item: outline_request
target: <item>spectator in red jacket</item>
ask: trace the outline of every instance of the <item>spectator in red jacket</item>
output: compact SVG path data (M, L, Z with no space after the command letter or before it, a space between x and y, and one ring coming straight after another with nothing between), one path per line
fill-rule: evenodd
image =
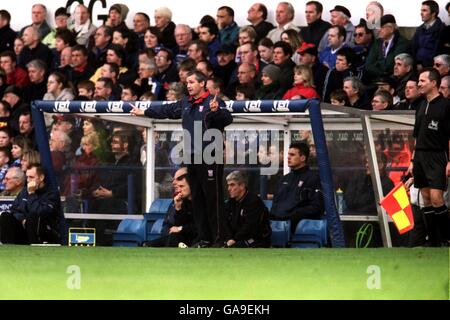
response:
M303 65L299 65L294 68L294 84L293 88L287 91L283 97L283 99L287 99L291 100L294 99L304 99L321 98L318 94L315 89L313 81L313 75L310 67Z

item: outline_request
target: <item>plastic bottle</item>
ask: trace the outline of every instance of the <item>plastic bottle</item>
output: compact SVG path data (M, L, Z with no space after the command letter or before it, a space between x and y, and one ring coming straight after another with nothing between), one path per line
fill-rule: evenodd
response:
M344 197L343 190L340 188L339 187L336 191L336 202L338 214L340 214L340 215L344 213L344 206L345 208Z

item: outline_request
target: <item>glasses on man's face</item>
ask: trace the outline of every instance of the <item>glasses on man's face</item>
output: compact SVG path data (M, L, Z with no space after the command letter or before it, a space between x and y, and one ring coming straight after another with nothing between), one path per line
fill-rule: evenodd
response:
M354 37L363 37L364 35L364 33L354 33Z

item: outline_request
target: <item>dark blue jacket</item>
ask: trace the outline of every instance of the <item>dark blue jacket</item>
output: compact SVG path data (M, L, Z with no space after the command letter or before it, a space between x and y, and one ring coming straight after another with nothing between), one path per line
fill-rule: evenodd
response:
M36 190L34 194L29 194L26 185L16 198L13 203L10 210L16 219L21 223L24 219L28 219L32 216L38 216L43 223L58 233L60 233L60 226L64 219L62 212L59 192L45 185L44 188Z
M433 59L437 54L440 37L443 30L445 26L443 22L438 18L429 29L426 29L424 24L423 24L417 28L412 40L413 56L414 59L417 64L420 64L424 67L429 67L433 66Z
M183 129L189 132L191 138L190 155L198 154L202 154L205 147L212 142L207 141L203 141L202 146L196 145L194 133L195 123L201 124L202 136L209 129L217 129L223 132L224 128L233 122L232 116L225 106L224 102L217 98L219 105L219 110L216 112L211 112L209 105L211 100L215 97L206 92L203 96L196 100L192 97L186 97L175 103L168 104L157 107L152 107L145 110L145 114L147 117L159 119L182 119L182 125ZM185 144L187 142L185 138L184 140Z
M277 189L274 195L273 202L270 215L272 219L291 219L293 231L301 219L320 219L324 212L324 205L321 190L320 179L317 172L311 170L306 166L300 169L294 170L284 176L278 184Z

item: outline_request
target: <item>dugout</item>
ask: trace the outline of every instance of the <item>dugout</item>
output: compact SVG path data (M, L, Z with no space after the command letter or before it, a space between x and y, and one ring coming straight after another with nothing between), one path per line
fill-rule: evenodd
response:
M411 150L414 113L409 111L364 111L304 100L294 101L264 101L228 102L227 107L233 112L234 123L227 128L225 137L226 151L225 173L237 169L246 170L250 177L250 188L264 199L270 199L278 179L289 171L286 159L289 142L303 140L310 145L311 154L310 165L325 177L322 185L327 203L326 209L330 225L335 225L329 230L333 246L355 247L359 240L359 246L382 246L389 247L407 243L397 236L384 211L376 204L382 196L380 174L371 174L379 171L378 158L381 153L389 154L391 147L399 141L403 142L401 153ZM34 117L41 143L47 143L48 134L40 115L45 112L67 115L71 112L76 118L75 129L80 130L80 123L86 119L95 118L101 120L106 128L111 131L118 127L127 130L136 130L134 134L145 133L148 151L142 159L143 140L137 139L132 149L140 155L135 165L117 169L109 163L90 168L67 167L64 180L74 184L86 171L99 173L117 170L128 172L121 182L126 187L125 209L112 212L97 212L93 210L88 198L82 198L76 189L66 195L65 215L71 227L96 227L102 230L96 234L103 245L111 245L112 233L122 219L141 219L154 199L171 197L170 177L176 169L173 150L181 141L183 136L180 122L176 120L158 120L128 116L130 108L127 102L52 102L36 101L33 106ZM337 214L334 192L340 187L345 193L347 186L352 185L353 178L370 172L371 192L375 200L371 209L346 206L341 215ZM372 224L373 234L369 244L356 237L364 224ZM387 174L399 177L407 168L388 163L386 169ZM140 108L152 107L150 102L137 102ZM49 163L49 155L41 152L44 162ZM313 117L319 117L315 127L311 125ZM138 179L142 179L142 188L136 188ZM141 160L146 162L143 167Z

